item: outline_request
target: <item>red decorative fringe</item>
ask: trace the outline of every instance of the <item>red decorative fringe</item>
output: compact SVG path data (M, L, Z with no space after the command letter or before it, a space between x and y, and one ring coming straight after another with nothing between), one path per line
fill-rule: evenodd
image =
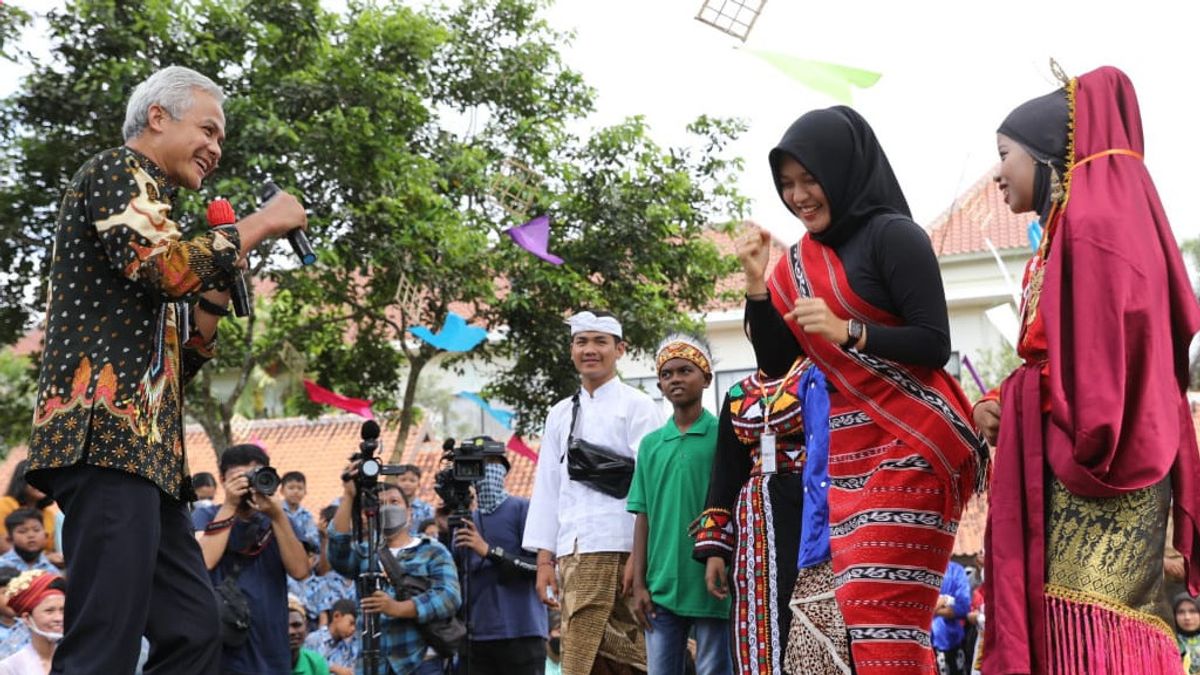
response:
M1070 600L1046 593L1044 606L1048 648L1047 672L1057 674L1117 675L1166 675L1183 673L1182 663L1174 638L1152 624L1097 604Z

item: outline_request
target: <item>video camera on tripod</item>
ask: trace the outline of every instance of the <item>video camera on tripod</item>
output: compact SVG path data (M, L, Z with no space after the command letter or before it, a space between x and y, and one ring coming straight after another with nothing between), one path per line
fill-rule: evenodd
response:
M471 504L470 486L484 478L484 466L486 458L491 457L505 458L505 445L489 436L477 436L464 441L456 447L454 439L448 437L443 445L443 461L451 461L451 466L441 470L435 475L434 489L450 513L449 524L452 529L458 527L465 520L470 520Z
M405 467L382 463L376 455L379 448L380 427L376 421L368 420L362 426L359 450L350 457L353 466L341 475L342 482L353 481L356 487L352 512L354 541L366 543L365 554L366 561L365 570L358 575L356 587L360 599L370 596L383 588L384 575L380 571L378 551L381 541L381 529L379 519L379 480L381 476L403 474ZM363 624L361 653L363 660L362 672L366 675L378 675L384 661L380 646L379 616L374 613L361 613Z

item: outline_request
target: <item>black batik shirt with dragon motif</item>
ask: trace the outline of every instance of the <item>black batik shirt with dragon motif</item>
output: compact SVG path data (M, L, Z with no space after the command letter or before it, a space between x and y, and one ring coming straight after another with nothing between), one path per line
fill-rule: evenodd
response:
M213 354L214 342L205 342L185 309L202 292L228 286L240 252L240 239L232 228L211 231L185 242L171 213L174 188L164 171L143 155L127 146L94 155L74 176L61 204L50 269L46 332L29 455L30 482L40 486L42 471L82 463L125 471L145 478L176 499L190 499L191 489L183 433L183 386ZM187 321L189 338L181 344L180 322Z

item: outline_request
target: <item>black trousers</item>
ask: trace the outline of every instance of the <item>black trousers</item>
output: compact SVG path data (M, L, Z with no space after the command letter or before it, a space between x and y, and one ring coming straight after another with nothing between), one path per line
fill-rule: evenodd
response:
M543 675L547 656L545 639L538 637L525 637L504 640L482 641L473 641L469 643L469 672L462 672L461 675Z
M65 611L65 635L54 655L53 675L126 675L134 672L140 651L140 639L144 634L150 642L149 659L143 671L147 675L210 675L218 671L221 645L216 600L192 526L188 506L162 493L152 482L124 472L81 464L46 472L46 482L64 514L63 546L67 564L67 585Z

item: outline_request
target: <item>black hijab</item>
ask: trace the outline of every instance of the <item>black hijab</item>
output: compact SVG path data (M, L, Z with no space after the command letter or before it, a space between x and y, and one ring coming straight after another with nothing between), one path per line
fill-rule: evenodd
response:
M1051 207L1051 166L1061 177L1065 174L1069 124L1069 108L1065 90L1060 89L1033 99L1019 106L1008 115L997 130L1022 146L1036 161L1034 193L1033 197L1034 205L1040 216L1045 219Z
M834 247L844 242L876 216L883 214L898 214L911 218L909 207L888 160L873 131L864 118L849 107L837 106L808 112L790 126L777 146L770 152L769 159L777 190L783 200L778 167L785 155L800 163L817 180L825 194L831 213L831 225L823 232L812 235L817 242Z

